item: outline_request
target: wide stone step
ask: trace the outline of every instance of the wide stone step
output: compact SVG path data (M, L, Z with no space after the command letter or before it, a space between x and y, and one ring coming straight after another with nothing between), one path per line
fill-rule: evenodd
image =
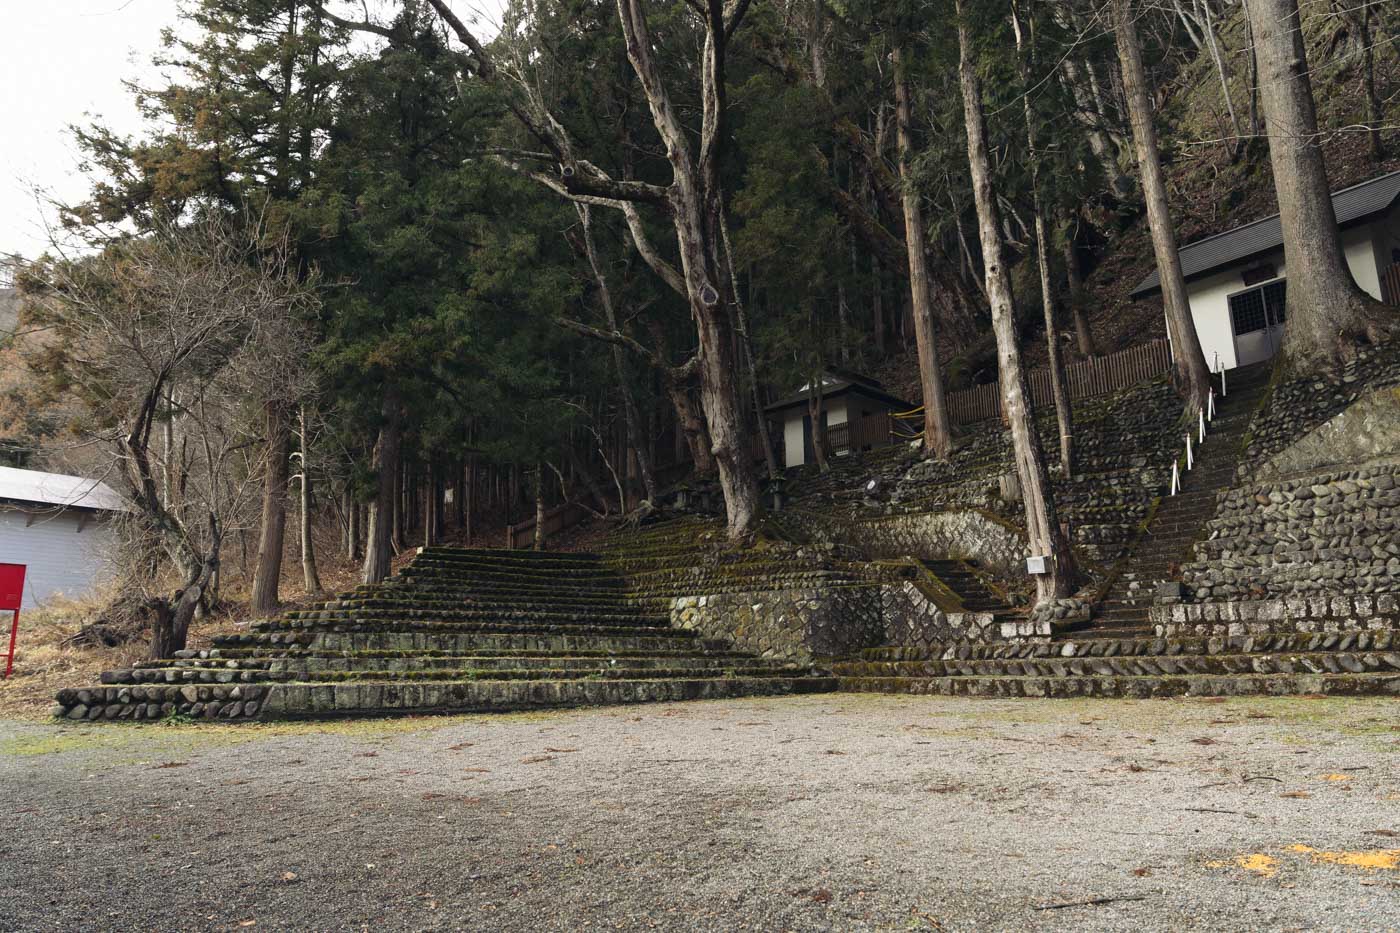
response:
M688 679L718 676L782 677L805 675L806 669L798 666L771 662L745 665L718 663L679 663L673 659L668 666L594 664L590 666L503 666L492 664L482 666L452 667L418 666L333 669L320 667L302 668L278 665L241 670L168 668L161 670L117 670L104 674L103 684L170 684L325 683L371 680L390 682L437 680L553 680L577 677L634 680L657 679Z
M135 683L145 674L163 674L169 670L198 673L261 671L302 673L313 672L375 671L554 670L558 671L631 670L697 668L717 670L741 670L774 668L774 661L749 655L684 653L631 655L425 654L391 655L383 653L293 654L267 652L238 658L217 658L146 662L129 669L103 673L103 683L129 682L119 677L130 673ZM780 663L778 667L794 666Z
M1091 629L1067 635L1056 641L1031 643L947 644L924 647L886 647L867 649L861 653L861 659L877 661L1016 659L1040 659L1060 657L1177 656L1239 654L1317 653L1322 652L1400 654L1400 631L1385 630L1247 635L1179 636L1166 637L1144 636L1121 638L1095 637Z
M1309 654L1162 655L1025 659L890 661L844 661L832 665L832 672L842 677L908 678L963 676L1081 677L1089 676L1120 677L1225 674L1281 674L1400 673L1400 653L1321 652Z
M1047 677L975 676L912 678L902 677L840 677L840 691L925 695L1070 698L1075 697L1120 697L1141 698L1183 696L1322 695L1356 696L1365 695L1400 695L1400 674L1215 674L1199 675Z
M419 549L419 559L445 560L468 562L489 562L493 563L545 565L559 564L584 565L601 563L602 555L590 552L537 551L523 549L469 548L435 546Z
M72 720L152 720L177 715L208 719L243 720L456 712L498 712L543 708L822 692L835 689L836 678L783 676L618 680L486 680L409 683L381 682L323 684L114 686L60 691L54 714Z
M261 716L265 719L284 718L354 716L384 713L471 712L495 712L557 707L571 707L824 692L836 689L835 677L785 677L767 678L727 677L674 680L585 680L477 681L413 684L375 683L320 685L282 685L271 688Z

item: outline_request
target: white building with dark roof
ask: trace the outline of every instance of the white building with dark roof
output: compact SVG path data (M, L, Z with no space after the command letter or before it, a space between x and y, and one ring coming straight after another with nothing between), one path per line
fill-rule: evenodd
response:
M1208 364L1229 369L1270 358L1279 349L1285 325L1286 268L1280 219L1276 214L1179 248L1193 322ZM1400 306L1400 171L1384 175L1334 193L1332 199L1347 264L1358 286L1380 301ZM1156 268L1129 293L1134 300L1161 293Z
M108 578L115 537L110 518L125 508L121 497L103 482L80 477L4 467L0 467L0 562L26 565L24 604L26 608L38 607L56 596L83 597Z

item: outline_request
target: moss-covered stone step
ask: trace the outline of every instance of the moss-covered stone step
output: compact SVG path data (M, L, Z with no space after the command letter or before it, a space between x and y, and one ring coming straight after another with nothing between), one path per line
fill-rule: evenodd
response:
M452 653L471 653L484 650L529 650L548 653L581 651L598 652L667 650L689 645L693 650L698 641L692 632L673 630L644 635L601 635L584 633L494 632L458 632L437 630L361 632L360 631L229 636L215 640L218 648L286 647L295 646L314 650L412 652L436 649Z
M255 630L326 624L371 624L400 621L418 621L463 624L481 623L537 625L541 627L584 625L616 627L630 627L662 624L666 616L645 611L615 612L590 611L578 612L537 608L513 608L509 607L456 609L445 606L381 606L303 613L295 616L264 620L252 624Z
M946 644L924 647L884 647L865 650L860 656L863 660L892 662L899 661L945 660L1028 659L1084 657L1209 655L1230 653L1331 652L1400 651L1400 632L1382 631L1347 631L1307 634L1224 635L1210 636L1095 638L1077 639L1071 636L1062 641L1031 643Z
M418 549L416 559L440 560L470 562L484 562L552 567L556 565L567 565L584 566L598 563L601 559L600 555L591 552L539 551L520 549L466 548L447 546L434 546Z
M1227 674L1362 673L1400 673L1400 652L1319 652L1294 654L1160 655L1003 660L844 661L832 665L833 672L843 677L907 678L965 676L1082 677L1087 676L1131 677L1138 676Z
M269 653L259 656L148 662L130 668L104 672L102 679L103 684L165 681L167 672L174 671L178 674L212 675L266 672L311 675L323 672L507 671L532 670L592 672L626 670L726 670L763 671L775 669L795 669L792 665L746 655L726 654L680 654L641 656L496 655L400 655L394 656L345 653L337 656L315 655L292 656ZM217 678L205 680L195 676L197 682L218 682Z
M324 621L309 622L276 620L261 624L250 633L251 637L283 635L322 637L327 635L352 633L365 634L393 633L420 634L431 637L461 635L565 635L610 636L681 637L675 630L663 625L641 625L544 624L533 622L461 622L432 619L419 620L403 619L356 619L342 622ZM252 642L229 641L249 636L235 635L215 638L216 645L231 647Z
M479 681L415 684L373 683L321 685L279 685L271 688L261 715L265 718L333 717L391 713L466 712L491 712L542 708L590 706L751 696L826 692L836 688L834 677L793 677L771 678L728 677L679 680L633 680Z
M369 660L464 657L500 659L517 658L526 659L543 658L576 659L583 661L605 661L611 659L664 659L680 657L694 657L742 659L756 660L752 654L715 647L718 643L690 640L673 649L592 651L578 650L478 649L465 654L430 648L414 651L384 650L349 651L305 648L295 645L286 645L275 648L209 648L183 652L175 659L143 662L142 666L171 666L179 664L185 659L225 662L229 660L288 659Z
M1058 677L974 676L912 678L902 677L840 677L838 686L841 691L925 695L1000 697L1132 697L1287 695L1314 694L1337 695L1400 695L1400 673L1330 674L1297 673L1293 674L1232 674L1169 676L1104 676Z
M176 684L329 683L373 680L387 682L506 680L610 679L615 680L688 679L722 676L771 677L806 676L807 670L794 665L769 662L764 665L739 665L675 664L665 667L596 665L586 669L555 666L531 667L449 667L440 669L421 667L393 669L301 670L276 667L239 670L166 668L159 670L134 669L105 672L102 684Z

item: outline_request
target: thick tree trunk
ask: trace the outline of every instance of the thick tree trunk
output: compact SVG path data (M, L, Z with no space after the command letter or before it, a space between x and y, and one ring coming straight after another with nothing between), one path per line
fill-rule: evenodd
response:
M679 425L693 461L696 472L702 475L712 474L717 470L712 452L707 429L701 413L693 398L689 387L681 383L666 381L665 390L677 414Z
M153 614L152 625L151 660L171 659L176 651L184 650L187 646L189 628L202 601L210 582L217 571L218 559L216 552L186 571L184 585L171 599L157 598L148 604Z
M269 403L265 406L266 448L260 538L250 597L250 611L256 615L270 614L277 609L280 579L286 529L286 502L289 479L289 464L291 433L286 407L279 403Z
M1210 387L1209 372L1192 319L1178 251L1178 244L1171 218L1157 135L1131 0L1111 0L1115 36L1136 148L1149 224L1152 236L1174 361L1173 382L1186 404L1186 415L1191 418L1205 405Z
M298 416L298 433L300 464L299 528L304 585L307 596L318 599L325 594L320 580L315 557L312 522L313 498L310 474L309 443L305 406L301 406Z
M1250 0L1249 9L1259 70L1260 99L1269 140L1269 154L1279 206L1287 273L1287 321L1282 349L1292 366L1303 372L1330 368L1350 357L1360 339L1377 342L1396 331L1400 315L1371 298L1354 281L1344 258L1318 132L1316 113L1296 0Z
M1017 47L1022 88L1023 113L1025 121L1030 168L1034 234L1048 357L1048 367L1059 435L1059 446L1062 471L1066 478L1072 477L1074 470L1073 437L1073 416L1056 322L1054 289L1052 285L1045 209L1040 192L1040 169L1036 127L1031 106L1031 62L1024 38L1019 14L1013 1L1012 20Z
M400 468L401 414L398 392L392 387L386 387L382 400L381 415L382 422L373 454L373 464L377 477L376 497L370 502L363 578L365 583L379 583L390 574L393 549L393 533Z
M964 104L969 161L994 332L997 343L1001 400L1012 438L1013 454L1025 508L1028 544L1032 555L1046 557L1046 573L1036 576L1038 602L1069 596L1075 583L1071 550L1058 518L1030 403L1030 397L1015 334L1010 276L1004 264L998 203L992 180L992 166L987 143L980 82L976 72L962 0L956 2L960 56L959 74Z
M939 360L929 278L926 266L924 221L919 194L912 183L910 163L913 158L911 132L911 96L903 53L897 45L893 49L897 136L905 229L905 240L908 257L911 305L920 374L924 415L924 445L926 453L938 459L946 459L952 451L952 438L944 396L944 391Z

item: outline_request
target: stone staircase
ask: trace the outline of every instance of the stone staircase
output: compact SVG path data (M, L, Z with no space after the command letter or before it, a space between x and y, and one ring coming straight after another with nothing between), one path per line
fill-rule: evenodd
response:
M989 586L984 575L979 571L975 562L950 558L937 560L923 560L919 562L924 568L957 596L963 610L968 612L991 613L998 622L1022 618L1025 614L1010 606L1004 596Z
M1195 468L1185 473L1178 495L1163 496L1147 527L1121 565L1109 589L1095 611L1089 632L1076 633L1074 637L1099 636L1119 638L1152 634L1147 612L1161 583L1171 580L1182 564L1189 559L1191 546L1200 539L1206 526L1215 513L1219 494L1233 485L1242 446L1251 419L1267 387L1271 365L1267 362L1230 371L1227 397L1218 401L1216 419L1212 422L1206 443L1196 449Z
M104 673L101 686L60 691L55 714L74 720L155 719L175 715L226 720L487 711L811 692L833 689L836 682L797 664L759 658L670 625L666 598L639 595L607 560L590 554L429 548L385 583L360 587L318 606L254 624L248 632L216 638L212 647Z

